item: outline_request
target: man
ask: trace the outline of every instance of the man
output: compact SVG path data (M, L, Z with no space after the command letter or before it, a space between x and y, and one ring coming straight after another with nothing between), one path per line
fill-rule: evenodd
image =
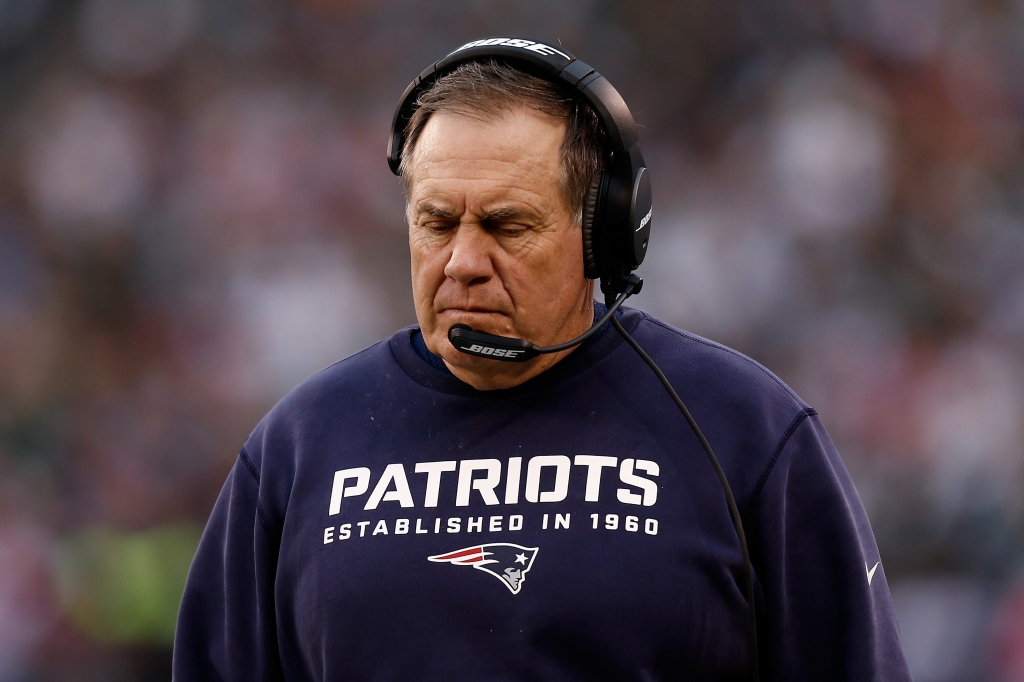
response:
M514 363L461 353L447 339L453 325L548 346L571 340L594 324L593 283L585 277L583 225L594 208L587 198L607 162L607 131L577 91L494 60L467 60L422 91L405 133L401 167L407 190L413 292L418 324L314 376L282 400L248 438L220 496L192 567L181 608L174 660L174 680L751 680L752 662L742 555L720 485L698 442L656 378L614 329L603 328L579 347ZM755 571L762 680L908 680L884 573L866 516L845 469L815 413L766 369L733 351L669 327L636 310L624 310L617 320L662 367L715 447L741 511Z

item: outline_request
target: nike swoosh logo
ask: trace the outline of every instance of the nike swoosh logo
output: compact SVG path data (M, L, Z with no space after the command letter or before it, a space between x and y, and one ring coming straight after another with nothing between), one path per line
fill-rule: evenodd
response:
M877 561L873 568L868 569L866 561L865 563L865 568L867 576L867 581L870 587L873 577L874 573L880 564L881 563Z

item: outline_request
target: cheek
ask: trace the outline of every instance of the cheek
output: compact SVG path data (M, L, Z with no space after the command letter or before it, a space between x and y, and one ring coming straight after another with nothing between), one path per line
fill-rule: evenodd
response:
M427 240L417 239L413 235L410 239L410 247L412 282L415 300L419 301L425 298L430 299L444 280L444 274L445 260L443 250L437 248Z
M574 287L583 276L581 233L577 230L573 230L567 233L558 234L556 238L547 243L540 245L530 257L534 262L532 269L534 272L533 276L538 278L570 287Z
M525 245L515 253L509 253L499 276L517 304L536 313L542 310L562 311L570 302L574 304L579 295L580 288L584 285L581 236L576 229L570 237L561 234L555 235L549 234L529 245Z

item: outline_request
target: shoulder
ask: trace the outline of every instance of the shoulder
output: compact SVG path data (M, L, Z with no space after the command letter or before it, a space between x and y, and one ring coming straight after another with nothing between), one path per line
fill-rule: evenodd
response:
M343 427L346 420L359 410L359 405L385 389L390 379L401 373L389 349L389 339L385 339L312 375L286 394L262 419L247 439L242 452L256 470L261 470L264 460L278 452L291 450L296 441L311 430L322 428L326 424Z
M305 416L309 410L321 409L326 404L335 404L341 399L349 400L360 393L379 389L398 369L389 346L390 339L385 339L349 357L335 363L308 378L286 394L268 414L268 418L292 418Z
M796 429L816 412L776 375L759 363L733 349L671 326L645 313L634 333L635 338L661 368L714 448L727 473L739 500L746 500L761 484L770 471L780 451Z
M784 382L766 367L740 352L726 346L672 326L645 312L636 332L637 339L659 364L665 363L664 371L671 378L673 374L698 382L701 388L713 391L719 395L759 402L770 402L783 411L796 412L808 409L808 405Z

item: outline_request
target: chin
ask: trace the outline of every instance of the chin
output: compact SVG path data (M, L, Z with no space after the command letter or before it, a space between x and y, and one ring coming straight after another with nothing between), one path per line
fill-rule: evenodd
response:
M451 352L442 356L458 379L480 390L488 390L512 387L522 382L522 377L535 374L537 364L543 356L524 362L515 363L479 357L462 353L449 346Z
M490 359L459 352L447 339L447 331L450 326L438 327L432 339L426 339L428 348L431 352L440 357L450 366L476 373L491 374L509 368L513 363L503 362L499 360ZM480 331L488 331L486 328Z

